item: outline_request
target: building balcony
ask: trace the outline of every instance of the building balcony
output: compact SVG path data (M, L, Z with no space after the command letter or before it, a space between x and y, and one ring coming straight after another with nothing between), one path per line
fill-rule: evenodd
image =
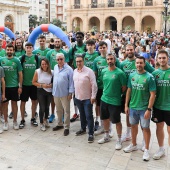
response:
M145 6L153 6L153 1L146 1L145 4Z

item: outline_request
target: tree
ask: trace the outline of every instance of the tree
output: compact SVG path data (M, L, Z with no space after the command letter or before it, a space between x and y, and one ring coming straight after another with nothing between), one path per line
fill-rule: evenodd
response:
M44 18L43 17L39 24L41 25L42 24L48 24L48 19Z
M56 19L53 19L51 23L55 25L56 25L56 26L61 28L62 26L62 22L58 19L54 18Z
M37 15L34 15L30 14L28 18L29 18L29 27L34 27L35 28L38 22L37 21L38 18Z

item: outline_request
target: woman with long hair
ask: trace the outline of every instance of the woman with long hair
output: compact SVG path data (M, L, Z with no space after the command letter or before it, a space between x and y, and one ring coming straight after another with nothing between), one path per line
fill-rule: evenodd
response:
M41 125L40 127L42 131L46 131L46 127L49 127L49 124L47 120L49 115L49 108L52 98L52 83L53 73L50 67L49 61L45 58L43 58L40 63L40 68L36 70L33 78L32 83L35 86L37 86L37 97L39 104L40 109L39 112L40 123Z

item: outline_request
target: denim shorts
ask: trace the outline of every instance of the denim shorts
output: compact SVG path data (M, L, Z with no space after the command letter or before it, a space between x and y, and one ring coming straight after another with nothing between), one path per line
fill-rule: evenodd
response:
M131 125L139 124L139 121L142 128L149 128L150 124L150 117L149 119L145 119L144 116L144 115L146 111L147 110L139 110L131 109L130 107L130 111L129 120Z

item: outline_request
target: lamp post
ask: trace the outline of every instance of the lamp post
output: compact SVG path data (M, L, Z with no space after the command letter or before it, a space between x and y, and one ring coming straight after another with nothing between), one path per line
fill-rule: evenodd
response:
M164 30L164 35L166 35L167 29L167 21L169 17L170 13L169 11L168 13L168 6L170 5L169 0L164 0L163 4L164 2L164 11L162 13L165 23Z
M34 20L34 16L30 14L28 17L29 21L29 31L31 34L33 25L32 21Z

